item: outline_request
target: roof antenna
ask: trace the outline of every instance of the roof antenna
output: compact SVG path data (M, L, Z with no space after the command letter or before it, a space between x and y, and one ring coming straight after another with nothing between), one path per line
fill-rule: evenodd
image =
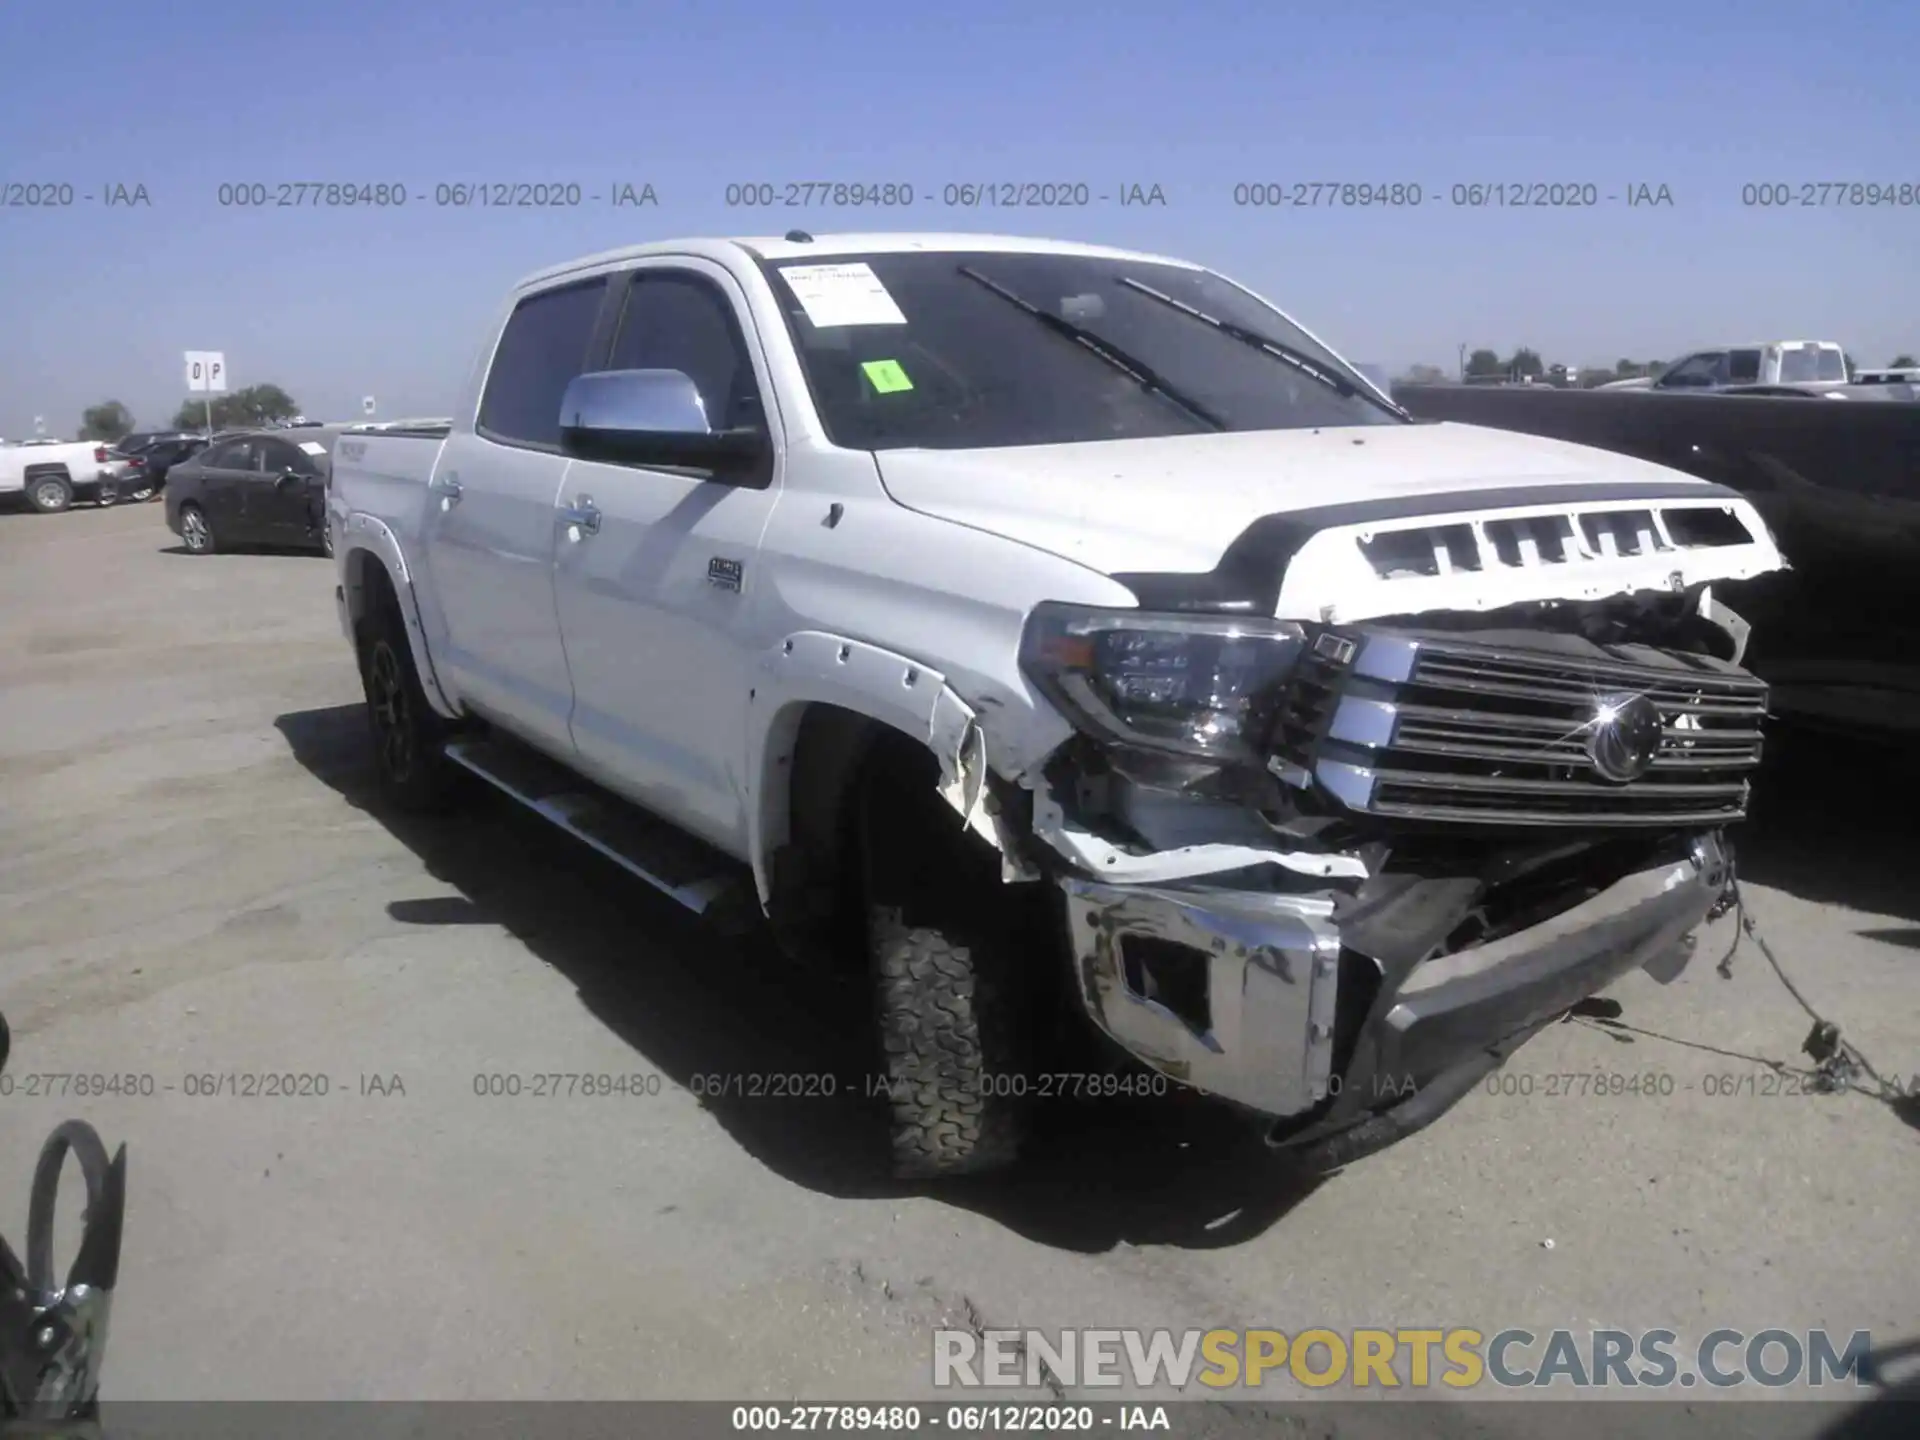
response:
M786 233L785 240L794 243L813 243L814 237L810 234L797 228Z

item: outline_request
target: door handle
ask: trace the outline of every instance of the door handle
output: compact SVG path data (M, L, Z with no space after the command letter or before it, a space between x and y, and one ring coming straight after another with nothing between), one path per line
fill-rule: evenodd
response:
M584 535L596 534L600 529L601 513L589 496L582 495L570 506L561 507L561 519L571 527L576 527Z
M463 492L463 488L456 475L450 473L443 476L438 474L432 478L428 487L430 493L441 497L449 504L457 502Z

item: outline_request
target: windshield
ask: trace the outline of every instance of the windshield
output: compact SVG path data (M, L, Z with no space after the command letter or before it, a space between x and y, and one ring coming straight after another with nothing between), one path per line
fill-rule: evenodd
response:
M1843 356L1838 349L1810 344L1785 348L1781 361L1781 381L1791 383L1822 382L1845 382L1846 376Z
M1365 379L1286 318L1213 272L1163 264L1062 254L924 251L832 257L828 263L789 260L761 262L786 316L813 397L832 442L850 448L978 448L1069 443L1201 433L1409 423L1364 392ZM1309 362L1306 368L1247 340L1246 331Z

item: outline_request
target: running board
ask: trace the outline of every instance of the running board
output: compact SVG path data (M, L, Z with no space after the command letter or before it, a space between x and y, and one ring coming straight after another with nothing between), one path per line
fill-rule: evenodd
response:
M445 756L696 914L707 915L720 909L731 914L744 899L745 868L671 825L652 816L526 746L510 739L492 737L449 741Z

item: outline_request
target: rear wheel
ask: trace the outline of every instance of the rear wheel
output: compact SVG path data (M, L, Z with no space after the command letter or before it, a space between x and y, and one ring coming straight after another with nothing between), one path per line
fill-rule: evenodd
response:
M190 503L182 506L180 512L180 532L183 543L189 552L198 555L213 554L218 548L212 528L204 512L199 506Z
M131 501L136 503L148 501L154 496L158 487L150 481L142 481L134 488L129 491L126 497Z
M73 492L70 483L64 478L57 476L40 476L29 482L28 490L30 502L35 510L41 513L56 513L67 510L73 502Z
M444 809L452 798L454 775L443 749L451 728L430 706L420 684L396 601L388 592L358 627L360 664L374 746L377 781L382 797L397 809L424 812Z
M97 488L95 494L96 504L103 508L114 505L120 497L117 485L110 481L101 483Z

